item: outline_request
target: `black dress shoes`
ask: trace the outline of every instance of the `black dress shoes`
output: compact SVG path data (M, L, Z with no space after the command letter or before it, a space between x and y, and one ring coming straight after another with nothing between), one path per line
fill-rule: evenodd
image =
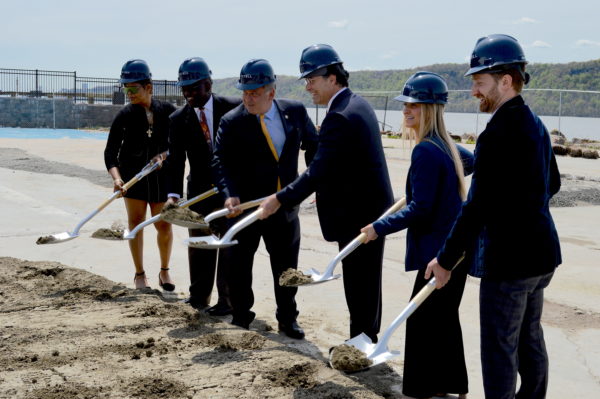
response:
M280 331L284 332L288 337L296 339L302 339L306 336L302 328L298 325L297 320L292 322L288 324L284 323L279 323L278 327Z
M217 304L205 310L206 313L212 316L223 316L232 314L233 309L229 306L225 304L219 303L217 303Z
M232 319L231 324L245 329L249 329L249 324L253 321L255 317L255 313L251 311L248 311L247 314L243 315L238 315L234 314Z
M194 297L190 297L186 299L183 302L191 306L195 309L199 311L201 311L207 308L208 306L207 304L199 300Z

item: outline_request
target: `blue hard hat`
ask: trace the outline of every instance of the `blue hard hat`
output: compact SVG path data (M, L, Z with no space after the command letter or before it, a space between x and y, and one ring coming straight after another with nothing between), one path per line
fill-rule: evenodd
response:
M236 86L237 89L244 90L252 90L266 85L276 81L276 75L275 75L272 67L268 61L264 59L252 59L243 66L240 73L240 77Z
M331 65L342 64L342 61L337 53L330 45L324 44L315 44L304 49L301 56L299 67L301 75L300 79L307 77L318 70Z
M503 34L493 34L480 38L477 42L471 56L470 69L466 72L464 76L468 76L479 73L489 73L496 72L512 68L518 68L523 70L523 66L527 64L523 50L517 40L511 36Z
M448 100L448 88L446 82L440 75L430 72L421 71L412 75L406 82L403 89L402 95L394 98L394 100L410 103L441 104L447 104Z
M201 80L206 79L210 77L212 73L204 59L200 57L193 57L187 59L183 61L179 68L178 75L178 79L177 86L187 86L195 83Z
M151 80L152 76L148 64L144 60L138 59L134 59L126 62L123 66L121 72L119 83L123 84L136 82L146 80Z

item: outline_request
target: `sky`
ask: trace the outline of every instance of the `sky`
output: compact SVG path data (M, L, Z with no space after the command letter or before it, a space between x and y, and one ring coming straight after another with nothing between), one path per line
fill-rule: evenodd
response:
M76 71L79 76L115 78L119 76L122 65L129 59L140 58L147 61L155 79L176 80L178 67L184 59L194 56L204 57L213 72L213 78L237 77L243 64L253 58L264 58L270 61L277 74L297 76L300 54L305 47L318 43L327 43L335 48L349 71L403 69L442 63L467 63L477 38L494 33L510 34L518 39L531 63L562 63L600 59L600 0L573 0L566 2L539 0L468 1L460 0L344 0L315 1L311 0L216 0L212 2L197 0L101 0L0 0L0 68L38 69L60 71Z

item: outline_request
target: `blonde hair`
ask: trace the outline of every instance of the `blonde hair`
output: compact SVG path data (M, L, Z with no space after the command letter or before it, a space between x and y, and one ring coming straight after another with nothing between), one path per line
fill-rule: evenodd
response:
M441 148L443 152L447 154L453 161L457 178L458 191L460 196L463 201L466 199L467 193L464 175L464 167L459 153L452 139L446 129L443 116L444 108L444 104L433 104L419 103L421 108L419 126L418 131L414 129L403 127L402 136L411 140L415 140L416 144L422 142L428 134L431 136L436 136L445 144Z

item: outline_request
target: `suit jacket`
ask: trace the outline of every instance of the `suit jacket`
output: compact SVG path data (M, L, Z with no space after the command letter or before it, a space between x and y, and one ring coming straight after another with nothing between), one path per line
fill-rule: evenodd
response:
M321 126L317 153L306 171L295 181L278 193L277 198L284 205L298 204L316 190L317 208L322 232L326 240L343 242L359 234L361 228L377 219L393 203L393 195L388 171L383 149L378 121L372 108L364 99L347 89L340 93L334 100Z
M549 135L541 120L532 112L519 95L503 104L495 113L478 139L475 150L474 172L468 197L445 244L438 254L438 261L443 267L450 268L471 240L482 232L481 256L485 277L500 279L514 279L538 276L552 272L562 261L557 231L549 211L549 198L560 190L560 177L556 161L551 147Z
M211 169L212 153L205 139L197 114L192 107L187 104L172 114L170 118L169 147L169 173L170 193L176 193L183 197L183 182L186 158L188 159L190 170L187 180L187 197L191 198L208 190L215 185L215 179ZM213 132L217 132L221 117L241 103L241 99L217 96L213 94ZM213 209L223 207L223 198L217 195L198 204L193 209L203 214L210 213Z
M244 202L273 194L277 191L277 180L279 176L282 188L298 177L298 161L300 148L305 150L305 161L308 166L317 148L317 135L315 127L308 115L306 109L300 102L282 99L274 99L285 130L286 139L278 163L273 156L256 115L250 114L242 104L232 110L221 119L215 142L213 166L218 175L218 187L223 192L225 197L238 197ZM284 209L291 216L297 216L297 207Z
M422 269L435 257L447 237L461 208L462 202L458 189L458 182L453 161L449 155L444 142L436 136L431 136L414 147L411 156L411 163L406 184L406 193L407 207L372 224L378 235L387 235L407 228L407 244L405 258L405 266L407 271ZM471 174L473 166L473 154L469 151L460 146L456 146L463 162L465 175Z

